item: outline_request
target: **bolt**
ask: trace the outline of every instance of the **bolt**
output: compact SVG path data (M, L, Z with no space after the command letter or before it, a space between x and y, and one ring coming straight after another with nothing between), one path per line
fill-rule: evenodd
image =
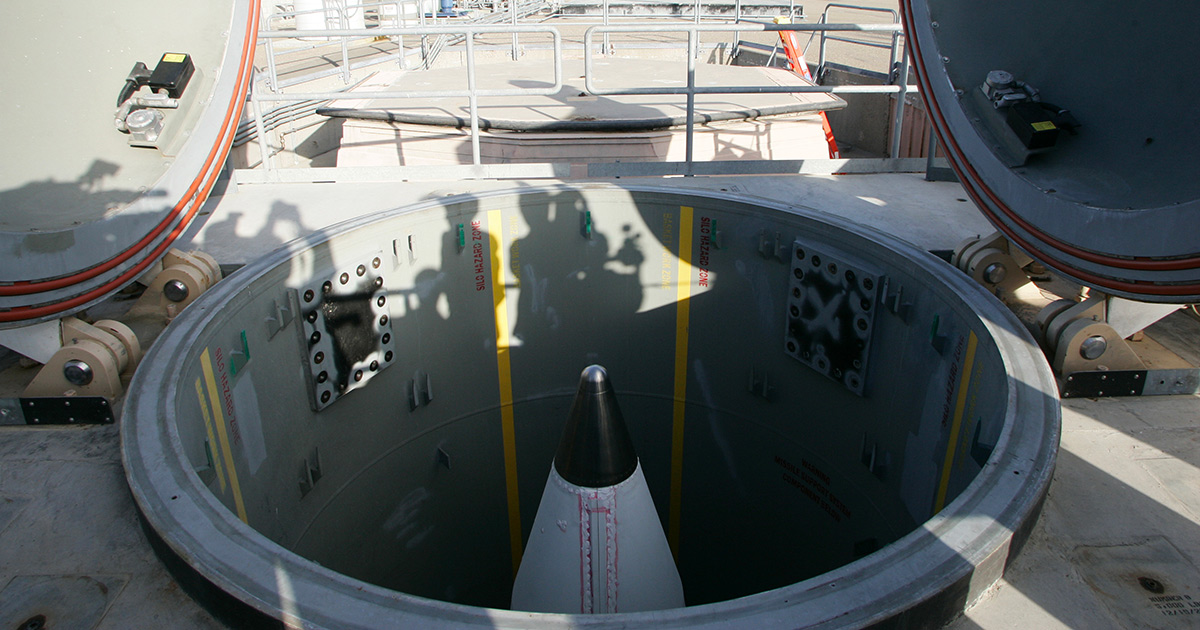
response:
M163 289L163 293L166 298L171 301L177 303L184 301L188 297L190 292L187 286L182 281L176 280L171 280L164 285Z
M360 277L364 275L366 272L366 266L364 265L359 265L356 269L356 275L360 276Z
M64 378L71 384L81 386L87 385L93 381L94 375L92 368L85 362L78 360L69 360L64 364L63 371Z
M1147 591L1158 594L1165 592L1165 588L1161 582L1153 578L1142 576L1144 577L1138 577L1138 583Z
M339 282L344 285L348 283L349 279L349 274L347 273L342 273L339 278Z
M306 290L303 296L305 302L311 302L315 296L313 291L310 289Z
M983 279L990 284L998 284L1006 278L1007 273L1007 269L1003 264L996 262L998 263L993 263L986 267L983 274Z
M1107 348L1107 341L1102 335L1096 335L1086 339L1081 343L1079 352L1082 357L1088 361L1099 359L1105 352Z

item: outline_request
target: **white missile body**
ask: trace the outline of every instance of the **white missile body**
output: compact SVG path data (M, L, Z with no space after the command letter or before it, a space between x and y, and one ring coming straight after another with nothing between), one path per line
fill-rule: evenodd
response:
M514 584L511 609L561 613L612 613L670 609L684 606L682 584L661 523L603 368L594 365L585 370L564 436L550 473Z

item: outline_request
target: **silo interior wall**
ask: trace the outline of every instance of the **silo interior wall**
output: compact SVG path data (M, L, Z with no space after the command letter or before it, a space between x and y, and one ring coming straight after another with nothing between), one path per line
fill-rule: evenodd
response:
M201 482L230 510L282 547L352 577L412 594L474 605L506 608L520 545L528 535L581 368L598 362L610 372L665 530L675 546L688 605L719 601L800 581L864 556L910 532L971 483L1000 437L1010 381L983 321L924 269L859 235L801 216L743 201L640 191L582 188L452 200L379 218L324 242L318 234L286 263L254 280L199 331L178 393L174 428ZM887 283L877 293L862 396L785 353L794 238L876 270ZM302 288L363 264L383 278L395 357L365 385L315 412L305 372L311 346L300 325Z

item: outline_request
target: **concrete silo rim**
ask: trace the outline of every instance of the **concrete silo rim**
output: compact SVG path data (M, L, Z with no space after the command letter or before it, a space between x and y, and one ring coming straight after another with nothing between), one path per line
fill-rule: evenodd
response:
M165 331L143 361L170 367L138 376L126 399L121 427L123 456L127 479L140 513L169 550L206 581L271 618L280 619L285 611L297 613L305 628L370 628L389 627L462 628L659 627L718 628L736 624L759 628L856 628L904 617L920 617L919 625L941 626L998 579L1011 549L1019 549L1038 515L1053 471L1060 431L1056 387L1048 366L1018 320L992 296L938 259L880 231L808 209L745 196L654 186L542 186L440 198L380 214L351 220L294 241L252 263L202 296ZM662 194L754 205L824 223L860 236L886 249L906 255L907 263L937 276L975 312L996 343L1008 374L1008 407L1003 431L984 469L944 510L899 540L863 558L803 582L727 601L659 612L589 616L540 614L458 605L391 591L335 572L291 553L238 520L200 481L192 471L171 417L180 382L193 335L221 315L217 306L236 299L245 286L302 252L338 235L388 217L471 200L582 190ZM282 578L294 595L294 604L281 606L278 595Z

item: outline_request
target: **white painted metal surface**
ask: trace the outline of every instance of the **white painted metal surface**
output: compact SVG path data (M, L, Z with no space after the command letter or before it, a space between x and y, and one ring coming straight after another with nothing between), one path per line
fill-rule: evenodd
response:
M640 464L630 477L614 486L603 488L587 488L566 482L552 466L513 589L513 609L543 612L574 613L602 613L635 612L678 608L684 605L684 590Z

